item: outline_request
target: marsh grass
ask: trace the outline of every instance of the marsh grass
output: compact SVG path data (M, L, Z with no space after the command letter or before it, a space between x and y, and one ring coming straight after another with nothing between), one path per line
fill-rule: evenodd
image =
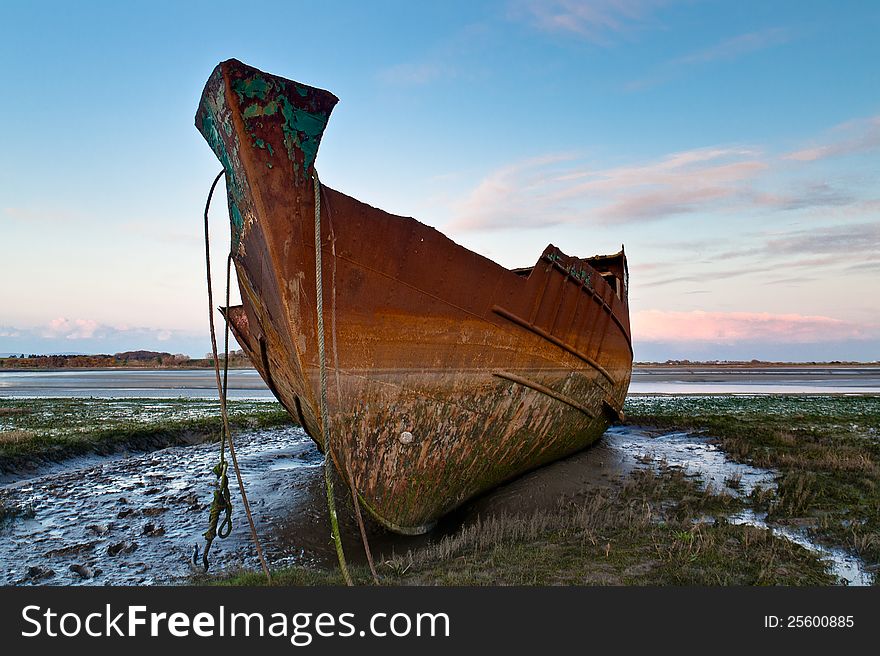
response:
M0 445L7 444L16 444L27 441L33 438L35 434L33 431L17 429L13 429L0 432Z
M177 444L189 444L219 439L221 424L218 402L200 399L130 399L54 398L50 399L0 399L0 470L10 470L47 460L59 460L87 453L109 453L122 448L146 450ZM261 428L292 423L288 413L276 402L246 401L229 401L230 422L235 428Z
M816 555L763 529L726 523L724 516L741 508L741 501L727 495L716 495L706 491L680 471L664 467L660 471L640 470L624 485L584 499L568 501L555 510L530 514L494 516L476 521L426 547L385 558L379 565L382 584L389 585L759 585L765 584L828 585L836 582ZM343 582L335 571L292 567L272 573L275 585L330 585ZM266 582L257 572L240 572L214 580L223 585L262 585ZM353 568L358 584L370 584L369 571ZM713 522L693 520L712 513Z
M29 412L29 410L25 408L16 406L8 406L4 407L0 407L0 417L9 416L19 414L25 414Z
M655 427L697 431L715 440L730 458L764 468L773 468L780 472L777 490L753 493L749 500L769 512L768 519L775 522L813 525L812 534L824 543L858 552L870 566L880 562L880 404L879 396L666 397L642 397L628 399L625 409L629 423Z

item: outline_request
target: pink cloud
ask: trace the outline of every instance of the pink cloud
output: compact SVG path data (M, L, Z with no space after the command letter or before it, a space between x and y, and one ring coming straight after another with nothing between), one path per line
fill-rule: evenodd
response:
M769 342L802 343L825 342L843 339L868 339L876 336L876 330L830 317L815 315L757 313L753 312L725 312L644 310L634 313L632 320L632 332L635 341L646 342L720 343L725 344L741 342Z
M56 318L43 325L28 329L0 328L0 337L8 337L25 335L36 336L46 339L87 340L106 340L126 336L137 338L141 337L148 340L167 341L173 338L188 335L183 331L161 328L133 327L122 324L113 326L101 323L92 319L82 319Z
M637 165L604 169L571 166L573 155L555 154L525 160L499 169L486 176L468 196L455 207L456 217L450 227L461 229L479 229L583 222L588 217L592 222L653 220L693 211L711 205L714 210L724 202L749 202L750 194L743 185L762 173L768 166L755 148L701 148L669 154L655 161Z
M549 32L569 33L599 44L605 45L609 43L611 35L624 35L650 24L651 16L657 8L669 4L669 0L518 0L512 4L512 14L529 22L539 29Z
M52 320L41 332L41 337L52 338L56 338L61 337L72 340L79 339L89 339L95 336L96 331L100 328L99 323L93 320L81 319L72 320L64 318L58 318Z
M789 31L784 28L770 28L742 34L726 39L708 48L683 56L669 63L678 65L704 63L719 60L727 60L734 59L743 55L787 42L791 37Z
M490 172L460 201L451 207L453 215L449 228L465 230L512 229L562 224L615 223L654 221L697 212L747 215L756 211L821 212L823 217L840 215L845 219L876 213L879 204L872 189L862 188L861 175L838 176L833 181L811 162L827 157L880 150L880 116L865 120L852 121L834 129L845 136L832 143L782 155L765 154L761 148L744 146L706 147L671 153L648 162L604 168L579 163L573 154L551 154L519 161ZM800 169L801 178L792 180L791 172Z
M808 162L840 156L870 152L880 149L880 116L850 121L837 126L831 131L838 137L824 144L802 149L784 155L782 159L804 162Z

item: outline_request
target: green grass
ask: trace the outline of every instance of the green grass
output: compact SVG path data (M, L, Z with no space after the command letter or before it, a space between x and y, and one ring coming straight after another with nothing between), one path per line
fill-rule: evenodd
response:
M219 439L221 423L218 401L195 399L135 399L53 398L49 399L0 399L0 469L13 469L26 463L48 459L57 460L92 452L107 453L122 447L142 449ZM231 424L238 428L259 428L292 423L289 415L278 403L234 400L228 403Z
M775 493L762 491L754 501L768 511L770 521L806 526L814 536L828 544L857 552L871 566L880 562L880 396L795 396L717 397L641 397L629 399L625 408L628 423L678 430L698 430L717 440L720 446L732 459L779 471L781 475Z

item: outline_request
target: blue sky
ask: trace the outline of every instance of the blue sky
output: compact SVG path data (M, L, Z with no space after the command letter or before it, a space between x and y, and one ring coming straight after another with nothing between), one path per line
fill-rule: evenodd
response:
M0 54L6 63L0 117L0 223L4 246L0 269L0 352L108 352L141 347L200 355L209 350L200 219L205 193L219 166L192 123L203 84L216 63L232 56L264 70L331 90L340 98L316 162L326 184L389 211L415 217L506 266L529 266L549 242L579 256L615 251L625 242L631 268L631 308L637 359L702 358L809 360L880 358L880 75L880 2L717 2L642 0L500 0L493 2L262 2L253 7L217 0L209 2L0 2ZM216 262L229 242L224 207L218 202L212 212Z

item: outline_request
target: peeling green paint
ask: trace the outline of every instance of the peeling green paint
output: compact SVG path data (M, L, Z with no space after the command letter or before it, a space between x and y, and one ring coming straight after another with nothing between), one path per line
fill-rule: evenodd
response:
M202 132L205 138L227 172L232 170L232 165L227 151L212 115L206 112L202 115Z
M251 134L252 137L254 137L253 146L264 150L268 150L270 156L274 156L274 150L271 144L262 139L255 138L255 134Z
M278 108L277 102L273 100L268 102L264 106L257 103L253 103L243 109L242 116L247 119L262 116L269 116L273 115L277 112Z
M321 136L328 120L328 116L322 114L309 112L294 106L286 97L280 96L279 101L282 115L286 121L281 127L285 134L285 140L290 158L294 160L293 148L297 147L303 152L304 160L304 169L308 170L315 160Z
M250 98L258 98L264 101L267 93L271 87L271 82L267 82L261 75L255 75L251 77L233 80L231 85L234 92L239 96L239 100L243 102L245 97Z
M230 215L233 231L233 248L237 248L238 244L244 225L243 218L236 204L230 199L229 205L230 209Z
M227 198L229 208L233 248L237 249L240 243L244 226L244 219L239 205L244 202L246 208L246 198L242 189L242 180L237 176L241 168L237 142L234 138L232 122L229 118L229 109L223 89L222 75L218 67L203 94L197 119L197 125L226 172Z
M233 249L240 249L247 225L251 224L253 211L248 190L248 182L239 151L249 146L269 155L256 155L255 162L263 161L268 169L273 169L279 160L272 160L281 137L292 165L294 178L298 180L313 167L323 131L329 119L329 111L316 111L316 107L323 106L321 92L310 87L259 73L248 72L242 77L233 69L228 71L229 79L225 81L226 69L221 65L216 68L203 93L197 118L197 125L226 171L229 213ZM233 117L237 107L246 128L245 134L238 134Z
M242 117L247 120L276 115L279 110L283 118L282 129L289 158L294 164L295 172L299 172L295 154L297 149L303 153L303 168L308 171L316 158L321 136L327 124L328 116L317 112L312 112L294 105L283 93L284 85L266 80L259 75L233 81L232 88L242 102L247 98L254 98L259 100L242 107ZM254 137L253 146L262 149L267 149L274 157L274 151L271 145L256 137L256 133L250 133ZM300 97L307 98L310 90L301 84L293 84ZM277 86L280 92L275 98L263 104L258 101L265 101L269 96L270 91Z

